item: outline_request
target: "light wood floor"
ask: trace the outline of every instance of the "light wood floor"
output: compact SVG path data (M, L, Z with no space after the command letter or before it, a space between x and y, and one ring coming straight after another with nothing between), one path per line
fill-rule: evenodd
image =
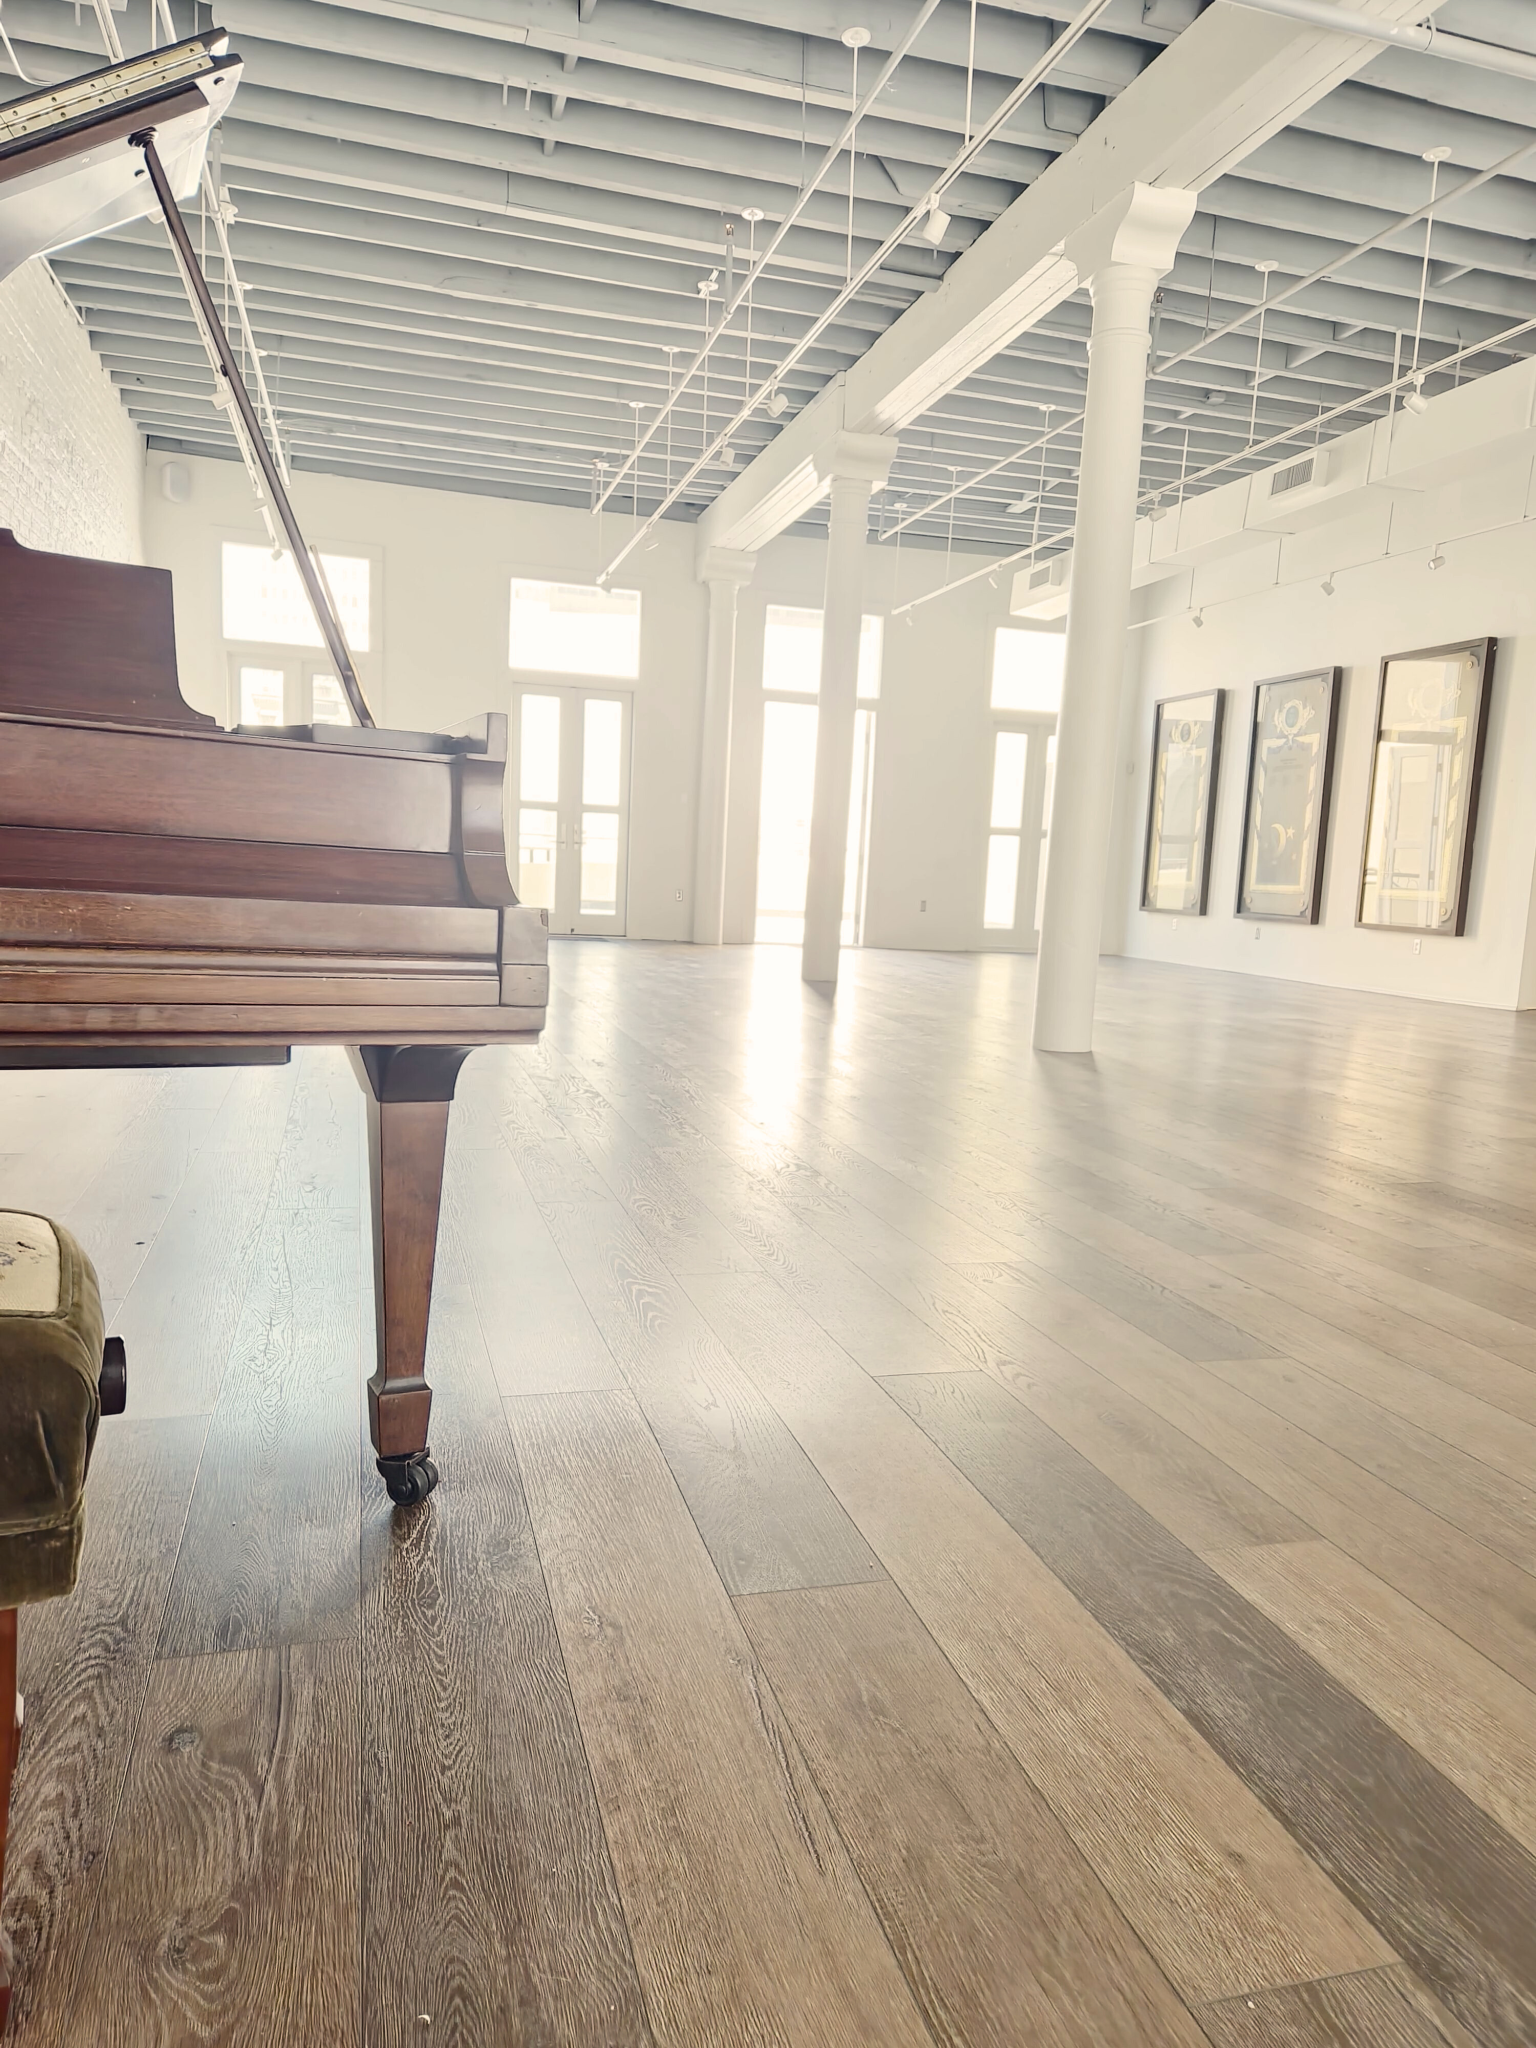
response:
M1030 1054L1027 960L853 954L834 1010L799 984L794 952L558 945L550 1029L540 1051L476 1054L454 1114L432 1357L441 1488L423 1510L393 1514L366 1456L360 1400L360 1099L340 1053L235 1074L0 1075L0 1199L57 1213L88 1243L130 1352L131 1414L102 1426L81 1588L22 1622L27 1715L7 1913L18 1951L17 2047L724 2048L1509 2048L1536 2043L1536 1020L1120 963L1105 968L1096 1059Z

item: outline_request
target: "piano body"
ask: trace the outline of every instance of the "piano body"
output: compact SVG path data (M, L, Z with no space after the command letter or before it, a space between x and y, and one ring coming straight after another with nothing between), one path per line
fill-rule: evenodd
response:
M547 986L547 914L518 905L507 866L503 818L507 718L492 713L456 736L347 727L224 730L180 696L168 572L33 552L0 531L0 1067L282 1062L296 1043L348 1046L368 1101L378 1339L377 1367L368 1383L372 1443L392 1498L411 1503L437 1483L427 1444L431 1396L424 1365L446 1132L457 1071L476 1046L533 1043L544 1021Z

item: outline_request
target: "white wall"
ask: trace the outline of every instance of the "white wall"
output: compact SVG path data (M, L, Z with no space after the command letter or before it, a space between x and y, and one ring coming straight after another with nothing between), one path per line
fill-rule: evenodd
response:
M628 518L596 521L576 510L303 473L295 481L295 503L309 538L324 547L377 549L380 568L380 642L364 669L381 724L439 729L507 704L512 680L507 661L508 581L513 574L589 583L630 529ZM910 628L888 621L876 750L866 944L965 950L980 943L993 725L987 707L992 625L1007 623L1004 594L985 581L919 610ZM665 521L654 544L630 557L615 581L642 591L641 672L635 690L627 931L632 938L675 939L691 935L694 834L708 595L695 578L693 527ZM145 497L146 558L174 572L181 687L189 700L223 720L228 716L227 654L219 624L219 545L225 537L261 538L244 472L235 464L150 454ZM750 940L754 919L756 831L761 760L761 643L767 604L821 605L824 553L820 542L784 538L765 550L741 599L727 888L727 938ZM866 609L876 611L942 580L942 557L871 547ZM166 460L185 461L193 477L190 501L176 506L161 496L158 473Z
M11 527L23 544L40 550L132 562L142 561L141 518L144 445L66 298L42 259L33 259L0 283L0 527Z
M1118 856L1128 954L1380 992L1506 1008L1536 1005L1536 937L1531 928L1536 861L1536 528L1529 516L1529 463L1520 462L1517 475L1399 499L1371 530L1325 528L1292 537L1260 555L1196 570L1193 597L1205 610L1201 631L1185 612L1141 629L1139 673L1124 734L1133 800ZM1380 657L1487 634L1499 638L1465 937L1425 937L1417 954L1412 933L1356 929L1354 921L1371 771ZM1325 664L1342 664L1344 675L1321 923L1310 929L1238 919L1234 913L1253 683ZM1228 689L1208 915L1202 919L1149 914L1139 904L1154 700L1220 686ZM1425 567L1438 539L1446 565L1432 574ZM1260 577L1272 587L1244 592L1242 586ZM1320 588L1334 568L1335 596Z

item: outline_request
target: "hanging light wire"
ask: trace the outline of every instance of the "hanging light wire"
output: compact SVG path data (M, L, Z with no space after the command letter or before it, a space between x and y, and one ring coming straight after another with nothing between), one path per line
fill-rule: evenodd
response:
M970 0L969 36L966 81L964 133L966 147L971 141L978 0Z
M1438 370L1451 370L1469 357L1506 350L1511 342L1536 330L1536 315L1471 344L1435 365ZM1027 561L1036 551L1028 546L894 608L892 615L910 610L1003 569ZM1258 445L1221 458L1186 477L1189 485L1200 483L1254 454L1264 453L1298 440L1307 426L1282 429ZM1317 426L1349 413L1358 413L1382 399L1391 400L1402 384L1412 379L1400 373L1389 382L1345 400L1320 415ZM1075 538L1075 524L1047 537L1041 548L1060 548Z
M922 0L913 21L883 65L875 81L823 155L810 180L803 183L795 199L781 219L760 260L760 267L766 266L840 158L859 119L872 106L940 4L940 0ZM706 335L706 341L683 374L674 403L680 398L698 372L718 335ZM744 285L734 301L725 307L718 329L723 333L745 293ZM618 487L624 473L621 469L607 487L610 491ZM659 429L660 417L649 427L647 437ZM1099 12L1109 0L1095 0ZM686 479L677 488L686 488Z
M1453 153L1449 146L1441 145L1423 153L1426 161L1431 164L1431 187L1424 220L1424 243L1413 346L1412 367L1415 374L1418 369L1430 259L1433 220L1441 164Z
M1272 311L1340 269L1426 219L1434 208L1428 203L1398 218L1349 249L1329 259L1270 298L1267 303ZM1165 381L1173 370L1252 322L1260 310L1255 304L1161 363L1155 375ZM1536 151L1536 141L1527 141L1485 170L1470 174L1447 197L1458 201L1492 180L1513 172L1520 163ZM1031 438L970 480L975 484L1033 455L1040 443ZM931 500L907 515L906 525L934 515L946 501L942 497ZM1058 429L1064 433L1084 418L1081 411ZM901 527L891 527L882 538L890 539ZM1215 258L1213 229L1213 277Z
M1259 309L1249 435L1250 447L1256 436L1257 405L1262 374L1262 355L1265 321L1267 313L1270 275L1279 266L1274 259L1263 259L1253 266L1261 273L1263 281L1261 305Z
M873 251L850 280L786 354L775 374L780 377L800 361L867 279L872 276L980 154L1052 69L1070 52L1111 4L1111 0L1085 0L1085 4L1040 58L1005 96L968 146L956 154L884 242ZM735 428L750 415L765 393L751 392L742 407L676 488L675 496L683 491ZM875 87L865 97L861 108L867 110L894 66L889 59ZM604 574L611 574L642 536L636 535L609 563ZM765 266L777 243L778 236L761 259ZM650 517L659 520L668 507L662 505ZM916 25L903 40L908 46L915 37Z

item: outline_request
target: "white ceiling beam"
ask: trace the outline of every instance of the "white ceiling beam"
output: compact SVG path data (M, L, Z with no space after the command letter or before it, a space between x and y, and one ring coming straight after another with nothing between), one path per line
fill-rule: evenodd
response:
M1062 243L1134 182L1201 191L1351 75L1375 48L1370 42L1225 6L1217 1L1112 102L1077 146L1056 160L950 268L939 290L908 309L851 367L822 424L859 433L897 433L1073 292L1079 281ZM811 407L794 424L798 444L788 470L772 444L709 508L707 544L755 548L765 545L764 506L777 518L801 516L816 474ZM1423 15L1422 0L1366 0L1372 17L1393 23Z

